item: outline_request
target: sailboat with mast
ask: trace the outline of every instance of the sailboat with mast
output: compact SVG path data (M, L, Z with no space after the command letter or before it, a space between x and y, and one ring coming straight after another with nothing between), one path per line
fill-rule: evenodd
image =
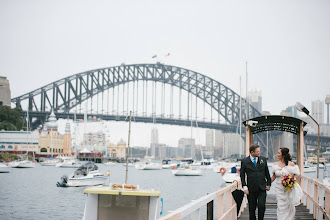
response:
M19 161L17 165L16 164L15 168L35 168L35 162L33 161L28 160L28 151L27 149L26 155L26 159L24 160ZM27 138L26 142L27 146L29 143L29 133L32 133L29 130L29 113L27 109L27 120L26 137ZM34 156L34 150L33 152L33 158Z

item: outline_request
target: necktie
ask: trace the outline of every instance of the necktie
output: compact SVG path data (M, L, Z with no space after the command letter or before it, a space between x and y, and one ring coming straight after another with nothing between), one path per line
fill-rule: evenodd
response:
M256 158L254 158L253 162L255 166L257 165Z

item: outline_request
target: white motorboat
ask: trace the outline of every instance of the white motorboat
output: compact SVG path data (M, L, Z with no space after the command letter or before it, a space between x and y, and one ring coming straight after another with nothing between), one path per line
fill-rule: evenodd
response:
M109 166L113 166L117 164L116 162L109 161L102 164L105 164L103 165Z
M203 170L194 168L189 165L187 166L181 166L177 167L177 166L172 169L172 173L176 176L202 176L203 174Z
M11 172L12 168L12 167L7 164L0 163L0 173L7 173Z
M98 167L92 162L87 162L76 170L74 173L69 176L69 177L65 175L61 177L61 182L57 182L57 186L60 187L68 187L89 186L100 185L104 184L108 176L105 175L98 171Z
M35 163L34 161L24 160L23 161L19 161L19 164L14 168L35 168Z
M152 160L147 160L149 161L139 163L135 165L135 168L141 170L158 170L162 169L162 165L158 163L154 163L150 161Z
M240 175L237 173L225 173L222 177L225 182L227 183L231 183L235 180L240 180Z
M82 164L83 163L78 160L74 159L66 159L64 160L62 161L64 162L58 163L57 162L56 167L63 168L79 168Z
M316 167L310 166L306 166L305 164L304 169L304 173L307 173L316 172Z
M172 162L172 160L168 159L164 159L166 160L162 160L162 169L171 169L178 164Z
M129 162L128 165L128 167L135 167L137 165L135 163ZM121 164L126 167L126 163Z
M53 159L47 159L41 162L40 163L39 161L40 165L45 166L55 166L60 163L61 163L61 160L56 158L55 159L51 158Z
M214 169L217 165L217 164L211 161L206 160L202 160L204 161L195 162L192 164L191 165L192 167L204 169Z
M8 163L8 167L9 166L13 168L15 168L19 165L19 161L12 161Z

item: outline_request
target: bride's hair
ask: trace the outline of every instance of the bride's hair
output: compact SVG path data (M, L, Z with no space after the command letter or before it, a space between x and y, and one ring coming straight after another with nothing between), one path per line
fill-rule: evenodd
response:
M291 156L289 152L289 149L284 147L279 149L281 149L282 156L284 160L286 166L287 164L288 166L288 161L291 161L292 160Z

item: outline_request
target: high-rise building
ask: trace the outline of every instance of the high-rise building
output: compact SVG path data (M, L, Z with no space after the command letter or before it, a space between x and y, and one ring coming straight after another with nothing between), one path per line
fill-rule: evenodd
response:
M158 144L159 143L158 136L158 129L156 128L152 128L151 135L151 144Z
M311 114L314 119L320 124L324 124L324 102L320 100L314 100L316 101L312 101L312 107Z
M5 77L0 76L0 108L2 105L11 106L11 93L9 85L9 80Z
M214 130L209 129L211 130L206 130L206 141L205 146L211 148L213 148L214 144Z
M210 157L208 158L213 158L214 144L214 130L210 129L208 130L206 130L206 134L205 149L202 150Z
M295 106L288 106L286 109L286 111L290 113L290 115L289 116L297 118L298 117L297 110Z
M259 90L252 90L248 92L248 96L250 105L251 105L260 112L262 112L262 100L261 91Z
M159 143L158 138L158 129L156 128L152 128L151 133L151 141L150 145L151 151L151 155L149 156L155 157L157 156L156 149Z
M181 149L182 149L183 155L181 155L187 158L195 158L195 139L187 138L180 138L178 142L178 148Z

